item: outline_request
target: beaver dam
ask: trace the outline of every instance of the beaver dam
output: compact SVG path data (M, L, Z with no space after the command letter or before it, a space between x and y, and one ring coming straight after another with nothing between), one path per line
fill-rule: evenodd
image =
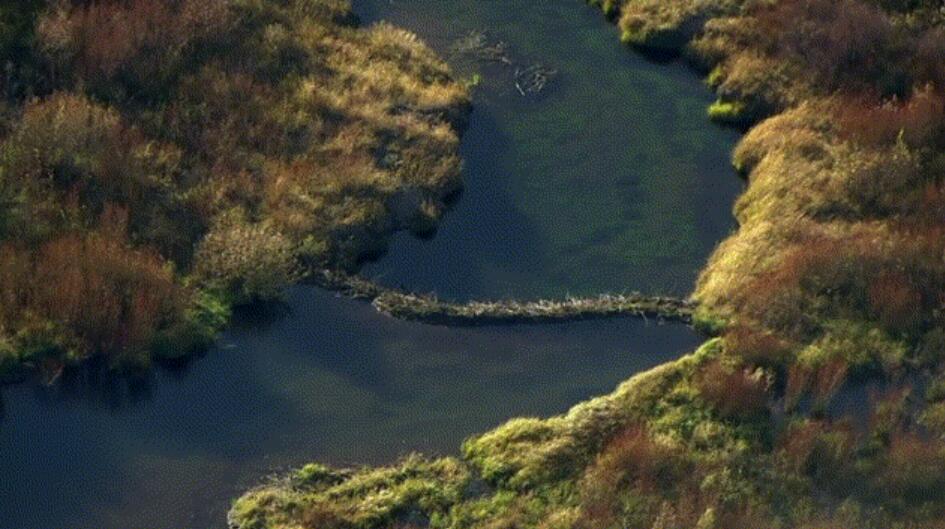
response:
M367 300L381 313L400 319L442 325L463 326L574 321L579 320L623 316L637 317L665 322L692 323L694 306L690 301L664 296L650 296L638 293L620 294L608 294L585 298L571 297L559 300L520 301L516 300L454 302L444 301L433 295L419 294L383 286L362 277L329 270L323 270L311 276L312 281L321 287L336 291L353 298Z

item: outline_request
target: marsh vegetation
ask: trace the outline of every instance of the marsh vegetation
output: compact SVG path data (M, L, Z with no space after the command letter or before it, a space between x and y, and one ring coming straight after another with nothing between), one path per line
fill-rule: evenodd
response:
M546 371L516 368L508 354L555 351L580 365L559 371L555 405L598 384L612 356L585 372L573 344L554 331L458 330L373 319L358 309L318 303L311 339L332 353L291 355L274 371L237 360L243 385L217 389L175 415L190 432L228 413L227 438L279 447L280 464L299 465L309 424L349 424L334 444L375 446L380 466L337 469L315 462L251 488L233 503L228 522L236 529L525 528L798 528L935 529L945 520L945 67L945 10L932 0L591 0L619 29L620 40L660 64L633 63L642 77L568 56L557 35L536 32L517 49L485 32L460 35L451 48L504 71L506 104L487 116L505 127L482 128L466 146L467 161L508 184L472 203L484 228L451 265L432 249L386 260L369 271L384 276L383 262L402 263L388 278L425 291L424 281L476 277L480 282L453 292L521 289L528 297L566 290L688 289L693 267L727 227L727 216L712 217L705 237L695 213L715 191L706 176L702 193L690 193L694 151L726 141L667 126L681 113L745 130L731 160L748 185L733 207L738 228L714 250L686 302L657 297L599 297L596 301L461 303L345 279L340 284L392 314L442 323L472 320L533 320L640 310L690 320L713 337L692 353L638 374L613 391L548 419L521 417L463 442L458 455L447 457L425 436L449 425L451 443L470 431L431 413L450 415L450 391L472 378L471 361L438 348L456 338L502 370L474 389L506 382L470 423L484 429L501 413L548 413L543 405L509 409L519 380ZM382 253L397 229L430 236L461 183L459 134L471 118L469 89L490 82L488 68L457 75L413 34L384 22L361 27L344 0L31 0L0 3L0 50L6 63L0 89L0 380L37 370L55 391L81 386L97 372L64 369L95 360L109 389L115 368L144 368L154 359L175 359L208 348L236 309L275 299L314 269L349 272ZM679 83L679 100L632 123L654 137L624 138L626 113L664 64L679 59L703 73L718 100L706 106ZM205 474L222 448L246 450L207 435L178 452L161 443L181 428L166 428L147 461L122 452L138 470L184 466ZM34 466L60 478L61 469L21 455L55 426L13 432L6 422L0 436L13 447L0 462L25 481ZM529 3L529 9L474 12L492 25L513 24L560 6ZM107 422L75 447L119 446L119 427ZM453 3L439 2L418 21L440 29ZM556 328L585 342L601 339L595 326ZM55 505L12 520L66 520ZM435 452L393 462L399 442ZM575 157L589 142L626 158ZM575 76L594 71L603 77L577 98ZM608 101L607 111L575 118L575 108ZM508 270L541 263L539 280ZM509 248L529 250L523 260L495 257ZM596 30L575 34L575 42L608 37ZM400 339L387 343L383 330L402 325ZM156 432L123 424L132 439ZM111 511L89 515L90 525L115 516ZM423 374L423 392L402 389ZM408 346L419 341L430 344L426 357ZM541 48L560 54L543 67ZM480 235L506 234L506 247ZM487 344L509 343L501 358ZM244 396L262 386L264 401ZM319 384L347 390L330 396ZM73 453L53 443L56 458ZM570 105L552 106L556 92ZM641 172L624 180L625 165ZM559 29L575 22L555 16Z
M275 298L313 264L346 268L373 251L395 229L425 230L443 213L445 198L460 189L458 134L470 102L463 86L452 79L447 66L411 34L383 23L364 30L355 27L346 3L330 0L260 1L65 1L4 3L0 42L8 69L3 82L3 139L0 148L0 301L0 372L13 373L31 367L54 371L97 355L123 367L147 365L152 357L177 357L205 348L228 319L231 306Z
M621 29L623 42L657 58L682 57L706 73L720 100L707 111L712 118L751 129L734 152L734 164L749 182L734 208L740 228L717 248L695 287L696 321L719 336L691 355L632 378L611 395L580 404L565 415L546 419L517 419L464 443L461 460L469 472L418 478L429 487L451 490L461 483L467 494L445 506L417 484L415 497L404 495L395 481L384 482L343 512L322 520L321 527L422 526L442 527L713 528L802 527L927 528L940 526L945 513L941 391L945 290L942 183L944 19L939 2L783 0L776 2L627 0L596 2ZM235 527L308 526L303 515L316 511L344 485L309 490L291 481L262 486L239 499L233 512ZM398 507L383 512L384 520L373 525L360 518L376 496L399 498ZM424 469L430 462L411 458L402 464Z

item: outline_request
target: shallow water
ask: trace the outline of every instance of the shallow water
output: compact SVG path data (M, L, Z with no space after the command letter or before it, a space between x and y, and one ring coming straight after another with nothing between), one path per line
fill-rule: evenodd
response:
M436 237L426 242L404 234L397 237L386 258L366 268L366 273L388 284L456 299L580 295L637 290L649 293L688 294L711 249L732 230L731 203L742 186L728 160L738 133L709 124L705 112L713 97L694 73L682 64L653 64L621 45L614 29L597 10L575 0L354 0L354 6L365 23L384 19L415 31L451 61L461 78L479 73L484 81L474 94L476 105L462 145L467 190L455 209L446 216ZM504 41L517 65L510 67L475 61L454 52L455 40L484 29L490 42ZM514 70L538 62L559 72L538 98L521 97L512 81Z
M27 383L0 389L0 529L221 529L230 500L265 476L315 459L337 465L388 462L407 452L455 453L464 437L496 426L511 416L555 414L586 398L611 391L622 379L690 351L701 339L685 327L619 320L536 326L448 329L386 319L366 305L303 286L290 291L287 313L229 329L219 347L179 370L156 369L143 380L116 379L92 370L68 376L54 389ZM578 0L538 2L519 0L362 0L355 5L367 21L385 17L417 31L442 50L469 29L490 28L493 38L509 41L516 59L547 64L561 72L549 89L533 100L518 96L505 68L455 60L462 75L484 75L465 142L467 191L432 242L399 235L387 257L367 270L385 281L456 298L525 297L633 289L685 294L713 245L731 229L730 204L739 187L726 158L736 135L707 124L703 114L709 95L696 77L679 65L651 65L618 45L613 28Z

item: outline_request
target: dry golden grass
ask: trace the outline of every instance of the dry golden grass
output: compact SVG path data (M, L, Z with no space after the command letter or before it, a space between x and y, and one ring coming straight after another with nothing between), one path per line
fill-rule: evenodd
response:
M347 2L332 0L247 1L243 0L104 0L96 2L51 1L37 13L35 51L46 70L35 99L10 101L21 109L10 112L0 155L0 201L18 205L0 213L0 239L41 261L48 241L96 231L105 203L127 210L130 250L153 254L167 263L172 279L211 294L225 304L275 296L301 266L355 267L365 255L376 253L395 229L431 230L445 208L445 198L461 188L458 133L469 107L468 93L451 77L448 67L414 35L386 24L361 29L353 25ZM16 323L0 326L0 342L24 345L30 338ZM93 340L88 352L110 354L113 348L105 338ZM44 322L70 330L71 322L48 313ZM177 318L205 318L183 304ZM279 259L266 265L261 258L267 253ZM395 199L406 194L414 199L398 205Z

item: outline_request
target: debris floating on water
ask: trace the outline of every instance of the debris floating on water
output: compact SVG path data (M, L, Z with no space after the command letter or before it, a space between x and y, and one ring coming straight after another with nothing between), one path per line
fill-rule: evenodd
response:
M524 97L538 94L544 90L558 73L555 69L546 66L540 63L535 63L528 65L523 61L513 58L509 45L503 41L490 39L487 33L483 31L471 31L462 37L456 40L450 48L453 55L472 57L474 60L497 63L514 70L511 80L517 92Z
M529 94L536 94L542 91L550 80L557 74L557 71L546 67L541 64L537 63L523 69L516 68L514 76L514 82L516 88L523 97Z

